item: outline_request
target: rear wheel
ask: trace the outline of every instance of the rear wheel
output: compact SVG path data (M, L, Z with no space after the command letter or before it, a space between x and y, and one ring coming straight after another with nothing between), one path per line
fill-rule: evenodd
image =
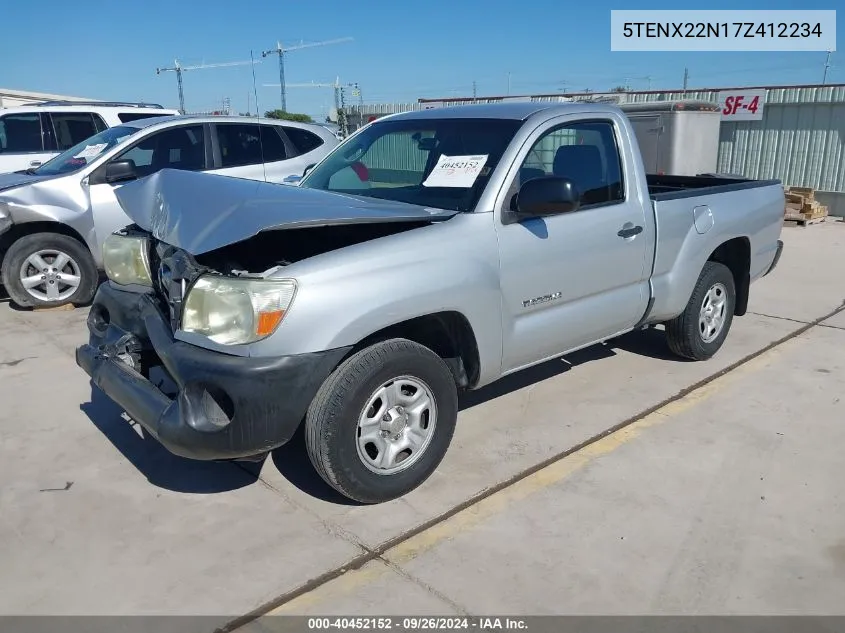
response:
M731 326L736 302L736 294L733 274L726 265L708 260L703 268L689 301L683 313L666 324L667 341L670 348L676 355L693 360L706 360L712 357L722 346Z
M2 281L9 295L16 304L25 307L53 307L69 304L85 304L93 298L98 282L97 268L87 247L75 239L65 235L52 233L36 233L19 238L9 248L3 260Z
M321 477L344 496L362 503L384 502L406 494L424 482L439 465L451 441L457 417L457 388L452 374L445 362L430 349L405 339L391 339L371 346L353 355L338 367L324 383L313 400L306 417L305 436L309 457Z

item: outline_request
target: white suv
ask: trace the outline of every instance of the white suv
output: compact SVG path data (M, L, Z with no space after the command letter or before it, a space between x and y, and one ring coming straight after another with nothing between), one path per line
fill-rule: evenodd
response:
M131 223L118 202L114 191L128 181L145 177L165 168L198 171L280 184L300 179L307 169L320 161L339 143L336 137L322 125L235 116L203 116L183 115L148 118L111 127L87 139L40 166L16 173L0 174L0 255L3 283L9 296L19 305L36 307L88 303L97 289L102 243L112 232Z
M39 166L59 153L108 128L139 119L148 117L179 114L178 110L166 109L157 104L105 102L50 101L32 105L0 109L0 173L7 173Z

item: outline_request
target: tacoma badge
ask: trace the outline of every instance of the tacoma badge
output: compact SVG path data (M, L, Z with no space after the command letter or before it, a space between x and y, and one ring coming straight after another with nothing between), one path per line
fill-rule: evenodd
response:
M546 295L541 296L533 299L523 301L522 304L523 308L531 307L535 305L545 303L559 299L562 295L562 292L559 291L554 293Z

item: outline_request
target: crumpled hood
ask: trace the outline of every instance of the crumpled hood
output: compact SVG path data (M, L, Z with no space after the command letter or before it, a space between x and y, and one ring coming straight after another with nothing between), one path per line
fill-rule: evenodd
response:
M16 187L33 183L49 178L49 176L40 176L18 173L4 173L0 175L0 192Z
M154 174L126 184L115 191L120 205L132 221L161 241L198 255L247 239L263 231L346 224L424 221L441 221L453 217L457 212L371 198L357 197L288 185L282 185L220 175L164 169Z

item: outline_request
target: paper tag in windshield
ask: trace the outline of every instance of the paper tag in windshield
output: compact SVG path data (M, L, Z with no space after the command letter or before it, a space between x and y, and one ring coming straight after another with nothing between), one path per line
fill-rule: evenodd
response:
M489 155L449 156L441 155L432 172L422 184L427 187L443 187L470 188L481 173Z
M100 143L102 144L88 145L80 152L75 155L74 154L74 158L92 158L98 155L107 147L108 143Z

